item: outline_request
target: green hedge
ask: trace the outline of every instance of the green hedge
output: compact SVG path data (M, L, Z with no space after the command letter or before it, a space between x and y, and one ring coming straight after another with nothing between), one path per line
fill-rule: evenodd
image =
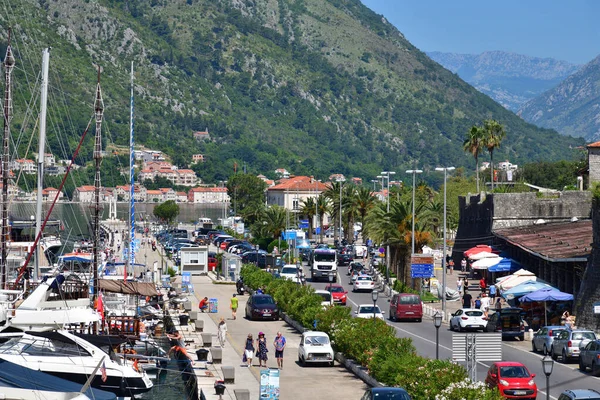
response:
M448 360L431 360L418 356L410 338L397 338L395 329L379 319L352 318L350 307L335 307L321 308L321 297L315 294L311 286L301 286L288 280L274 278L271 274L252 265L244 265L241 272L244 281L252 290L262 286L267 293L271 294L281 309L292 318L311 330L316 322L316 329L328 333L335 349L368 369L370 374L377 380L387 386L400 386L406 389L413 399L460 400L498 400L503 399L496 390L489 390L480 384L470 382L463 367Z

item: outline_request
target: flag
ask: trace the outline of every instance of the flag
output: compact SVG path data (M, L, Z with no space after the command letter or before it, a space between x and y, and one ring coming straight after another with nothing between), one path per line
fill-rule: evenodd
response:
M103 362L102 366L100 370L101 370L101 378L102 382L106 382L107 380L107 371L105 366L105 362Z

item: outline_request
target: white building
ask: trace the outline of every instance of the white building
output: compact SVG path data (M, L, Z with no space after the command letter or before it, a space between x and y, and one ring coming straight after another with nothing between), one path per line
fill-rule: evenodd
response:
M230 199L226 187L197 187L189 190L188 195L187 201L190 203L229 203Z

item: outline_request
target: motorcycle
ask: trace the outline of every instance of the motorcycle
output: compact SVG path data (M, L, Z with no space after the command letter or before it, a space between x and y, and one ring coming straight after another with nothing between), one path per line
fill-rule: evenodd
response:
M244 291L245 292L243 280L240 277L236 282L236 286L237 294L240 295L244 295Z

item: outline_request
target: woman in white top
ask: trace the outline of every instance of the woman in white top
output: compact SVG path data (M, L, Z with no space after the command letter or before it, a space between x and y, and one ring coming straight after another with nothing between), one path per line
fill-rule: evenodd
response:
M225 340L226 340L227 326L223 317L221 317L218 327L218 332L217 334L219 342L222 348L223 346L224 348Z

